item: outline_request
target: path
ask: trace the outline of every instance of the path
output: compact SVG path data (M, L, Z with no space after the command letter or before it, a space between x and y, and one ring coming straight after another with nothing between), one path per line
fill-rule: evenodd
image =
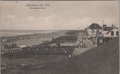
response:
M93 41L91 41L87 39L88 40L83 40L84 45L85 44L87 48L75 48L75 50L73 52L73 56L78 55L79 55L85 52L91 48L94 47L93 43L91 42Z

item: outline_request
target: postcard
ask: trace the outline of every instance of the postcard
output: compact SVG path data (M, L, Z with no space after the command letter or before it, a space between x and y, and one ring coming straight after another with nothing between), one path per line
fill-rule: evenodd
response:
M0 60L1 58L0 65L1 65L0 70L1 74L120 74L119 71L119 20L120 14L119 9L119 1L117 0L81 0L44 0L1 0L0 3L0 53L1 55Z

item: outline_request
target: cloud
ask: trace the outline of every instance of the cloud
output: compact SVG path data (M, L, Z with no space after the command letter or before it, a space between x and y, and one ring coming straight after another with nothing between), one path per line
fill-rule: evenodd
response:
M16 15L7 15L6 18L9 19L15 19L16 17Z
M50 14L52 15L44 16L36 16L38 17L28 15L23 17L23 16L8 15L4 18L10 19L6 22L5 22L6 20L3 21L3 23L2 27L12 29L31 29L36 30L34 29L41 30L59 30L74 29L83 29L90 25L92 23L97 23L101 25L104 23L109 25L114 24L118 25L117 24L116 22L117 20L113 18L109 19L109 17L88 17L74 18L76 17L72 18L66 17L54 14ZM18 20L15 19L20 19ZM102 22L103 21L105 22ZM116 23L113 23L114 22Z
M2 12L0 13L0 17L1 15L2 19L0 19L0 29L23 29L27 30L29 29L40 30L57 29L55 30L66 29L82 29L86 27L92 23L95 22L101 25L104 23L109 25L114 24L118 25L119 23L119 17L118 13L119 9L117 6L118 6L118 3L114 1L115 2L111 1L110 2L102 1L98 2L98 1L89 2L89 1L78 2L74 1L76 2L49 2L50 6L44 10L32 10L28 9L25 5L29 2L20 2L16 4L17 3L10 3L8 2L7 4L3 2L2 7ZM31 1L30 3L32 3ZM103 21L105 22L102 22Z
M35 20L35 17L33 16L27 16L27 19L31 21L31 20Z

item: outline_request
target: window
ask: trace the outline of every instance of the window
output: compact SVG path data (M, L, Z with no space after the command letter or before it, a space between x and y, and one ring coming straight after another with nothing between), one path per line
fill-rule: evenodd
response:
M93 28L92 33L94 33L95 32Z
M99 33L99 30L97 30L97 33Z
M114 34L113 30L111 33L112 37Z
M119 34L119 32L117 30L116 33L117 37Z

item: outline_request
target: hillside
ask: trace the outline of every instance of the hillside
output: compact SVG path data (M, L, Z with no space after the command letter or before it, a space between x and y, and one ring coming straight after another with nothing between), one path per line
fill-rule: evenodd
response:
M84 53L79 56L77 56L70 61L67 67L69 72L71 73L69 74L118 74L119 68L118 69L119 65L119 44L118 39L116 39L114 40L109 42L99 47L98 47L91 49Z
M12 62L12 65L14 67L13 65L18 65L14 68L11 68L7 70L3 71L2 70L2 74L118 74L119 68L119 44L118 39L116 39L114 40L109 42L105 44L100 46L100 47L93 48L88 50L80 55L76 56L70 59L65 56L48 56L44 57L42 56L38 58L36 57L37 58L32 57L27 59L22 58L20 59L7 59L10 61L6 61L11 65L10 63ZM26 62L31 64L33 65L23 66L17 66L20 64L25 64ZM44 62L48 62L46 63L44 65ZM2 61L4 61L3 59ZM14 60L14 64L13 62Z

